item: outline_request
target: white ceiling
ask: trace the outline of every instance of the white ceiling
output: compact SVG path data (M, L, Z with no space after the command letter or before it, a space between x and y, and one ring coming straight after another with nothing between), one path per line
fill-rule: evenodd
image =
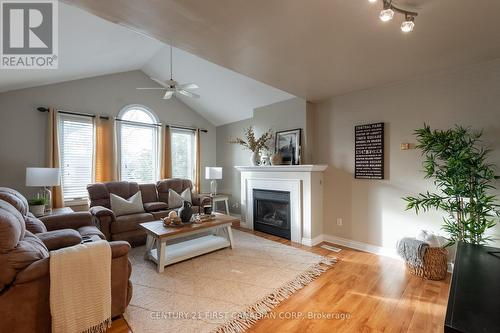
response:
M8 70L0 69L0 92L120 72L141 69L148 75L165 80L169 78L169 49L166 44L95 16L87 11L59 2L59 70ZM201 88L196 90L201 99L179 98L216 126L252 117L254 108L293 98L292 95L202 59L186 52L174 48L174 79L181 83L196 82ZM158 91L143 91L148 94L160 99L163 94ZM151 87L158 86L152 80Z
M192 91L200 95L199 99L190 98L183 96L177 97L190 107L202 115L216 126L252 117L254 108L293 98L292 95L207 61L184 51L173 48L173 78L181 84L195 82L200 88ZM170 76L169 46L165 46L143 66L142 70L148 75L163 80L168 80ZM154 91L143 91L161 98L164 92ZM157 85L152 80L151 87Z
M156 52L162 48L163 44L155 40L136 33L118 25L109 22L78 8L59 3L59 70L11 70L0 69L0 92L95 76L138 69L142 67Z
M418 11L415 30L411 35L402 33L399 27L404 17L398 14L392 22L382 22L377 18L382 6L382 0L372 3L367 0L128 0L113 1L92 0L71 0L72 4L80 6L105 18L143 32L203 58L311 101L319 101L336 95L411 78L416 76L494 59L500 57L500 0L394 0L395 4Z

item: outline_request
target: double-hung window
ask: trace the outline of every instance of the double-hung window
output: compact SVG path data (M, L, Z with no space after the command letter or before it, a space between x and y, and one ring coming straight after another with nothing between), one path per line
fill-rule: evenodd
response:
M93 118L59 113L59 136L60 154L61 176L64 200L66 202L77 201L89 197L86 188L88 184L92 183L94 176L93 172L94 156L94 129Z
M190 130L171 128L171 148L172 174L174 178L180 178L194 180L195 166L195 139L194 132Z
M131 181L141 183L155 183L159 178L159 130L157 118L152 111L143 106L135 105L125 107L120 113L118 125L119 158L120 180Z

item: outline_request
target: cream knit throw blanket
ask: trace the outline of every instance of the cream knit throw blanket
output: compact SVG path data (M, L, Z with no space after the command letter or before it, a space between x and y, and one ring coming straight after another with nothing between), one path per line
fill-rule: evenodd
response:
M101 333L111 326L111 249L109 243L105 241L97 241L56 250L50 252L50 305L52 320L52 333Z

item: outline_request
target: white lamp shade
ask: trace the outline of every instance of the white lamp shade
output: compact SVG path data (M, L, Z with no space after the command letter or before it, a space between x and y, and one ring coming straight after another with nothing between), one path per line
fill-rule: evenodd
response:
M26 186L38 187L51 186L56 186L60 185L60 172L59 168L43 168L27 167L26 170Z
M208 179L222 179L222 167L206 167L205 172L205 178Z

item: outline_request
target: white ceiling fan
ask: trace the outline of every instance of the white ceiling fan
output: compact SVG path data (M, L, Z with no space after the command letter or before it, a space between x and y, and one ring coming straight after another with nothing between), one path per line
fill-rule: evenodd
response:
M188 90L193 89L197 89L199 88L197 84L193 83L179 84L177 81L173 80L172 53L172 48L170 45L170 80L165 81L165 82L153 77L149 78L163 87L154 87L136 88L139 90L166 90L165 95L164 93L163 99L169 99L175 94L180 94L188 97L195 98L199 98L199 95Z

